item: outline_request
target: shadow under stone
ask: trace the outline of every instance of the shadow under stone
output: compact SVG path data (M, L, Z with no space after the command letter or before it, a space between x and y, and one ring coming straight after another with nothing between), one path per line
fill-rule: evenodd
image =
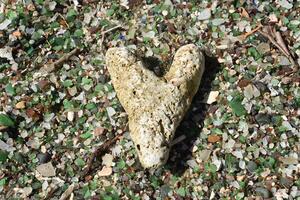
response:
M172 174L175 174L179 176L183 174L188 167L187 162L192 156L191 148L193 147L195 142L200 135L205 117L210 105L205 103L201 102L205 97L212 89L212 83L220 69L220 65L216 58L205 55L205 70L203 74L200 86L195 96L189 109L181 123L177 129L175 135L174 140L182 135L187 137L182 141L173 146L170 152L169 159L165 167L165 168L170 170Z

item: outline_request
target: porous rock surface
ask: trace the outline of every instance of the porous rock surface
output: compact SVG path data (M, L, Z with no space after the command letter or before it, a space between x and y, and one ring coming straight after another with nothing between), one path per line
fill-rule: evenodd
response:
M204 56L197 46L190 44L179 48L174 57L173 62L169 70L164 77L158 77L151 71L144 67L141 61L125 47L115 48L109 49L106 54L106 62L110 76L118 97L121 103L128 115L130 135L135 145L142 166L146 168L154 168L165 164L168 158L171 144L177 127L183 118L191 103L194 96L198 89L204 69Z

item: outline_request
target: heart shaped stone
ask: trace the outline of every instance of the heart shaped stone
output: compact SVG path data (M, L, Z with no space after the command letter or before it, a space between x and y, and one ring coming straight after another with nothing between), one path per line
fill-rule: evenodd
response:
M132 53L126 47L109 49L106 54L106 64L111 77L112 82L120 102L128 115L130 135L135 145L142 166L146 168L154 168L165 164L168 158L171 145L176 129L180 123L189 107L198 89L204 69L204 56L198 47L193 44L189 44L179 48L174 57L173 62L169 70L164 77L157 77L155 73L144 67L142 62Z

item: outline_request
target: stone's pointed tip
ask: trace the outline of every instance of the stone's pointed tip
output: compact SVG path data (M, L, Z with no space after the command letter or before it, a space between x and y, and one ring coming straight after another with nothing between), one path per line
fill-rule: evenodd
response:
M142 166L146 169L154 169L158 168L162 166L167 162L168 158L168 153L164 153L166 154L162 157L159 157L159 159L155 158L155 154L153 154L149 156L144 158L140 156L139 157L140 162ZM151 158L153 157L154 159ZM153 161L154 160L156 161Z
M144 168L156 168L160 167L166 163L168 159L169 155L169 150L171 150L167 147L163 147L163 148L152 149L152 150L148 148L147 150L146 148L138 150L138 148L135 149L138 151L139 159L141 163Z

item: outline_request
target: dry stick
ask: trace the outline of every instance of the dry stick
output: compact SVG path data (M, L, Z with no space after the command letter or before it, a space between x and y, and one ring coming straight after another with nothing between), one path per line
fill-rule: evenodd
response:
M97 148L88 159L87 162L87 166L82 173L80 177L80 179L84 178L91 170L93 162L95 158L100 156L108 150L111 146L113 144L126 132L124 131L120 134L116 135L113 139L109 140L108 140L98 147Z
M63 15L59 13L58 15L61 17L65 24L66 24L67 28L69 28L69 25Z
M101 48L103 52L103 45L105 37L105 33L106 34L119 28L121 28L121 25L117 25L117 26L111 28L105 31L102 30L104 30L104 26L101 30L102 33L100 34L102 35L101 40Z
M287 50L287 46L285 44L281 35L278 31L275 31L274 35L275 35L276 40L278 43L283 49L287 54L291 56L291 55L288 49Z
M254 29L248 32L247 32L243 35L242 36L243 41L244 40L249 36L259 30L262 26L261 24L259 25Z
M65 191L61 196L59 200L65 200L71 195L75 188L76 190L78 188L78 184L71 184L67 189L66 191L65 189Z
M95 158L100 156L108 150L112 144L113 144L126 132L124 131L120 134L116 135L113 139L109 140L108 140L98 147L88 159L87 164L87 166L79 178L82 180L91 170L93 162ZM65 199L71 194L74 188L75 187L77 187L77 184L76 186L73 187L69 187L62 195L60 199L64 200ZM45 198L45 200L51 199L54 194L59 188L60 187L55 187L51 189Z
M269 39L271 43L277 47L282 53L284 53L285 56L289 57L289 56L284 50L275 40L271 35L263 31L259 30L258 31L258 32L268 39Z
M43 71L47 73L49 73L56 70L58 68L66 61L70 59L70 57L71 57L80 52L80 49L78 48L73 49L71 52L70 52L64 55L59 59L53 63L41 69Z
M56 186L50 190L47 195L44 199L45 200L49 200L53 197L54 193L60 188L57 186Z
M103 34L105 34L112 31L121 27L123 25L118 25L116 26L111 28L103 32Z
M298 66L294 59L291 55L284 44L284 46L282 46L282 43L284 43L282 38L281 35L280 35L280 39L278 34L281 34L279 33L277 33L271 30L271 31L269 35L269 33L263 32L265 31L258 30L260 34L261 34L265 37L269 39L271 43L277 47L290 61L294 67L294 69L292 71L288 72L285 73L285 76L287 76L298 71ZM270 35L271 34L276 37L279 41L277 41ZM283 41L280 41L281 39Z
M293 57L289 51L280 33L281 32L276 31L275 33L275 37L280 46L282 46L283 49L288 53L289 57L288 57L290 61L294 67L292 71L288 72L286 72L285 76L286 74L286 76L291 74L297 72L299 68L298 64L296 63Z

